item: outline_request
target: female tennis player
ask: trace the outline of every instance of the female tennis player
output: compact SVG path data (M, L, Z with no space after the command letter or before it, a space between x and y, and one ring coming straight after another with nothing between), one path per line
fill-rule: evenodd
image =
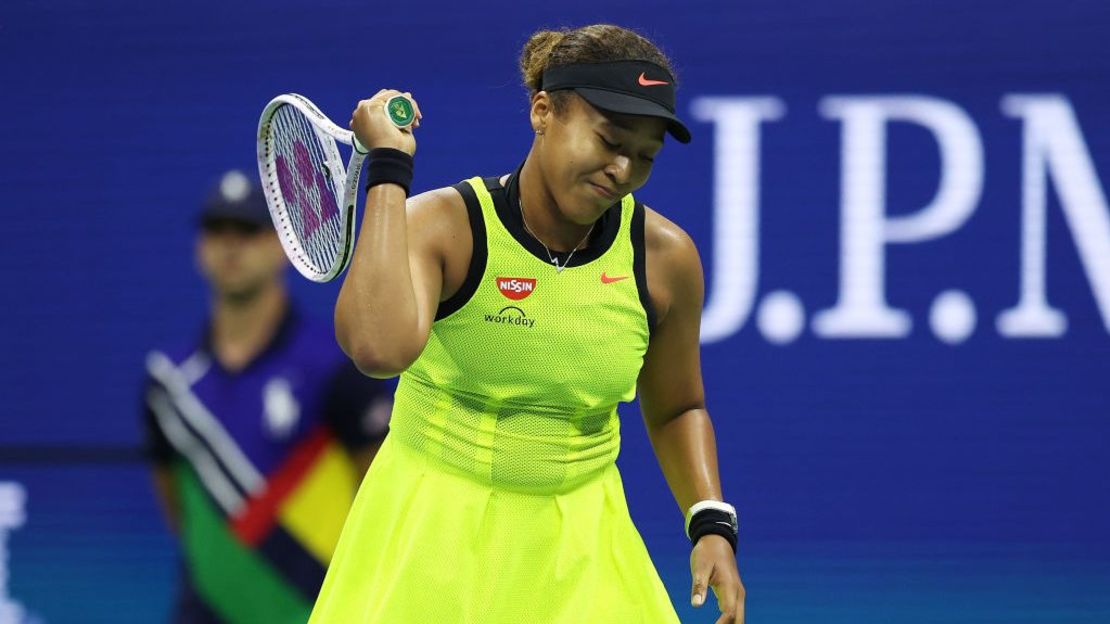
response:
M685 144L691 135L674 113L675 78L667 58L650 42L624 27L597 25L571 30L535 32L522 50L521 67L528 90L534 141L522 165L510 175L473 179L406 199L416 150L412 127L395 127L381 107L399 91L384 90L356 107L350 126L361 143L370 148L366 208L353 258L335 308L339 344L365 374L377 377L401 375L388 435L356 498L313 613L312 623L677 623L677 615L628 512L616 461L620 438L616 405L639 395L649 436L692 539L692 604L700 606L711 587L722 612L717 624L744 622L744 590L737 569L735 511L722 500L713 430L705 405L699 359L699 329L704 280L697 250L686 232L631 196L646 182L666 132Z

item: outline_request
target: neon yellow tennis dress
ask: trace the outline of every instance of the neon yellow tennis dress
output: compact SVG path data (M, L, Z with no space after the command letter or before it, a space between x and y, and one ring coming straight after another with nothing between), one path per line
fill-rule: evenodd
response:
M345 525L310 623L640 624L677 623L678 618L629 514L616 461L620 443L617 403L633 399L653 317L643 277L643 208L627 195L598 221L595 243L578 251L564 271L556 271L539 244L520 228L515 174L504 189L496 178L473 178L455 186L466 200L475 243L470 272L458 294L441 304L425 350L399 381L389 433L361 488Z

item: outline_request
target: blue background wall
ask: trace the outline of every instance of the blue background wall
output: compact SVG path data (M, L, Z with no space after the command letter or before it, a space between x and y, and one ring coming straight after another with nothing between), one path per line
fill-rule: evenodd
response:
M192 218L206 190L227 167L253 168L253 132L263 104L281 91L306 94L342 125L356 101L386 86L412 91L426 116L418 134L417 191L510 170L525 156L531 135L515 61L523 41L538 27L610 21L639 29L674 56L680 77L679 113L691 122L695 143L667 145L640 197L686 229L700 245L708 284L728 271L756 275L754 307L737 328L703 346L704 376L717 432L725 493L742 512L741 563L752 622L1110 622L1110 455L1104 450L1110 440L1110 320L1098 306L1093 266L1110 266L1110 256L1079 251L1075 230L1101 237L1110 171L1110 60L1105 42L1110 6L1102 2L977 1L573 2L543 7L512 2L388 4L348 2L8 2L0 7L0 199L4 243L0 248L0 481L23 484L27 524L9 534L9 595L46 622L158 622L170 600L175 555L153 505L145 471L127 451L139 443L138 384L144 351L196 331L205 310L205 291L192 265ZM844 127L821 103L833 96L916 96L946 100L969 118L982 147L982 186L969 219L930 240L884 247L886 302L913 317L907 336L880 338L821 336L811 321L841 295ZM1059 168L1047 185L1046 296L1069 319L1065 334L1039 338L1002 336L995 318L1019 300L1023 230L1023 119L1003 109L1005 96L1057 94L1073 113L1097 179L1085 201L1068 205L1079 226L1065 220ZM752 238L716 238L715 168L726 155L713 124L694 116L694 101L707 98L773 97L781 114L760 126L758 228ZM713 622L712 606L697 613L688 606L688 555L679 513L656 466L634 406L627 406L622 464L632 510L685 622ZM911 215L930 203L945 174L937 137L918 123L891 123L883 146L886 214ZM936 295L957 288L973 301L977 322L967 339L953 344L936 337L929 320ZM790 319L760 305L777 290L793 293L804 321L785 343L774 342L766 328ZM310 285L291 273L293 292L316 315L329 316L338 285ZM720 266L720 245L750 246L756 240L758 264Z

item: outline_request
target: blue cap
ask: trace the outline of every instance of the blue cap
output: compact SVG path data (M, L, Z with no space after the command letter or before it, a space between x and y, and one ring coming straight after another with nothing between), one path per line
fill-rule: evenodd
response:
M272 222L261 187L249 177L239 170L232 170L225 173L209 194L203 204L199 218L201 225L219 221L235 221L256 226L272 226Z

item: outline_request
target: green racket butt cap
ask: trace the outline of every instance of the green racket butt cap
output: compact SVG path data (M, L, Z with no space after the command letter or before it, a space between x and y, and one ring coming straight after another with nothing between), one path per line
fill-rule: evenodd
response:
M394 96L386 102L385 109L389 116L393 124L400 128L404 128L410 126L415 119L415 110L410 100L404 96Z

